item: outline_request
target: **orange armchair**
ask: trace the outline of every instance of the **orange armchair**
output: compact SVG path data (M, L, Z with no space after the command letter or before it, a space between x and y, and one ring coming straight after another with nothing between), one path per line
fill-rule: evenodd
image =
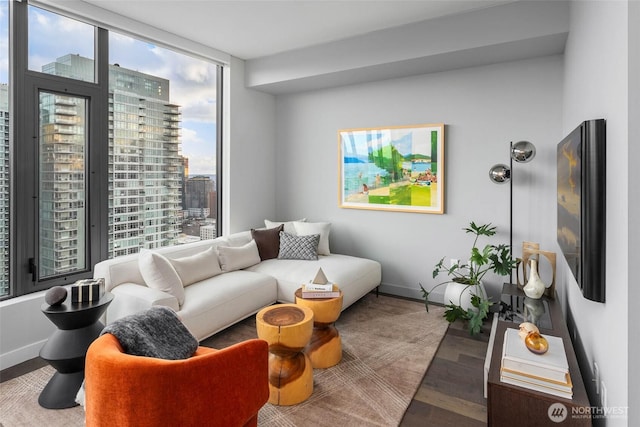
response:
M87 352L85 370L85 394L86 426L152 427L165 426L256 426L259 409L267 402L269 396L268 379L268 345L266 341L255 339L246 341L221 350L199 347L194 355L188 359L178 360L167 360L125 354L117 338L110 334L104 334L92 343Z

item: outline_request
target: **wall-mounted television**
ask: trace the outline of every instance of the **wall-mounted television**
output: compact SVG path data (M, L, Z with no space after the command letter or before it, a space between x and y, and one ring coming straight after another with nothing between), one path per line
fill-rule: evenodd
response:
M605 302L605 234L606 204L605 194L606 188L606 123L604 119L597 119L583 122L557 145L557 237L559 245L573 275L582 291L584 297L597 302Z

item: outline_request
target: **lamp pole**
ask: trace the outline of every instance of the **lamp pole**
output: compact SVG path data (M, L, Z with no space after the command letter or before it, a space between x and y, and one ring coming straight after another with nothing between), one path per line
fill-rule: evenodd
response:
M513 259L513 155L512 157L513 149L513 141L510 142L509 157L510 161L509 168L509 177L510 193L509 226L510 233L509 248L509 256ZM509 284L512 285L513 283L513 268L510 269Z

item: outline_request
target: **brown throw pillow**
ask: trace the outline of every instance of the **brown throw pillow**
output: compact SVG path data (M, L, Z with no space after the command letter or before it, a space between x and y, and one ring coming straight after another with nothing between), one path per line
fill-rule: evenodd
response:
M278 227L269 229L261 230L252 229L251 231L252 237L256 242L261 260L273 259L278 257L280 246L280 239L279 234L283 229L285 225L281 225Z

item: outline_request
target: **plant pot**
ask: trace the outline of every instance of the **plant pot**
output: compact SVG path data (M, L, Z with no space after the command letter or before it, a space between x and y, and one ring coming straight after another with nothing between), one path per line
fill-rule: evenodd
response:
M471 303L471 299L472 295L477 295L483 298L487 298L486 290L482 282L477 285L470 285L454 282L449 282L446 287L444 295L444 304L447 305L452 304L457 305L464 309L464 310L475 309Z

